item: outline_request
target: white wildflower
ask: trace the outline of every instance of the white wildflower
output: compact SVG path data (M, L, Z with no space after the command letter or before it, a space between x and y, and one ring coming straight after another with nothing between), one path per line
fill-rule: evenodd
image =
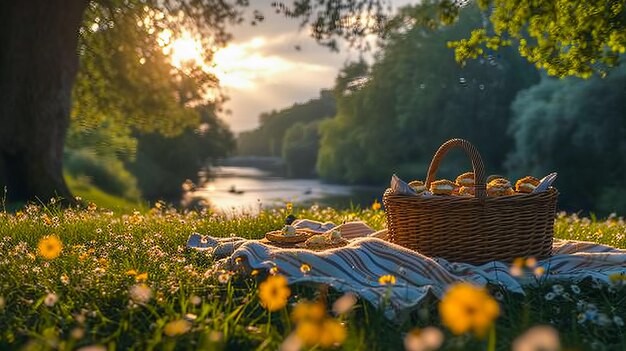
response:
M140 304L145 304L151 299L152 295L152 289L145 284L141 283L142 284L137 284L132 286L129 291L129 294L133 302Z
M558 332L553 327L547 326L536 326L531 328L526 332L520 336L513 342L512 349L514 351L533 351L537 350L550 351L556 351L560 349L560 342Z
M48 293L45 298L44 300L44 304L49 307L53 307L58 301L58 295L57 295L54 293Z

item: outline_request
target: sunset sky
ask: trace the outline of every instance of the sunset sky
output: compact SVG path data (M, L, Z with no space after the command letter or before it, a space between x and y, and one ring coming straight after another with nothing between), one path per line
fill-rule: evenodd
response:
M257 26L243 25L232 29L235 37L229 46L216 54L215 62L219 70L218 75L230 99L224 107L233 113L221 115L235 133L255 128L258 124L259 113L285 108L296 102L304 102L318 96L320 89L332 87L337 73L346 62L359 59L360 53L345 47L338 54L317 44L308 36L308 28L300 29L298 21L282 17L273 13L270 6L271 0L251 1L251 7L262 9L267 19ZM411 2L407 0L395 0L391 2L395 7ZM301 51L295 50L296 45L301 47Z

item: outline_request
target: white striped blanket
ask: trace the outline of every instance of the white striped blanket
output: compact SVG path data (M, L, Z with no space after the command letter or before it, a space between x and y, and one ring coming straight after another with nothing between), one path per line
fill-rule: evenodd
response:
M285 249L267 245L257 241L234 237L228 238L216 238L194 234L189 237L187 247L205 251L222 260L218 264L227 269L234 266L238 257L244 258L251 269L269 269L275 267L288 278L289 283L319 283L326 284L342 292L353 292L377 306L386 301L384 305L386 317L393 318L414 307L431 292L439 299L451 283L465 281L481 285L488 283L498 285L512 292L524 293L523 286L555 281L577 282L585 278L591 278L599 282L610 283L609 275L626 273L626 251L594 243L574 241L554 240L553 257L537 262L538 266L545 268L545 274L537 278L530 272L518 277L511 276L510 265L496 261L477 266L461 263L449 262L443 259L434 259L385 241L387 230L376 232L362 222L351 222L336 226L331 223L323 223L306 220L294 222L295 227L305 227L322 232L337 228L351 242L345 247L318 252L302 249ZM395 285L381 285L378 280L383 274L396 276ZM304 263L312 269L305 273L300 269Z

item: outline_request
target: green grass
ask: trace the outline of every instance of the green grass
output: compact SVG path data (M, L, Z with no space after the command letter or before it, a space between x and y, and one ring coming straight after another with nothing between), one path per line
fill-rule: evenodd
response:
M76 178L69 176L65 176L67 184L73 194L86 202L92 202L97 204L102 207L109 209L117 213L131 213L136 210L144 213L149 207L146 202L134 199L128 199L109 194L104 192L84 179Z
M339 294L314 285L291 286L292 293L287 308L270 314L260 306L257 291L259 282L265 279L266 272L253 276L246 269L236 270L226 284L217 279L223 272L213 270L213 261L204 254L186 250L184 246L188 235L193 232L259 238L267 231L281 227L287 210L281 209L267 211L256 216L244 214L234 218L199 212L178 212L173 209L149 209L144 214L116 213L99 208L95 212L80 208L62 210L49 205L27 207L16 214L0 213L0 350L70 350L89 345L103 345L109 350L182 350L191 349L214 350L276 350L294 328L287 317L295 302L305 299L323 298L329 307ZM566 293L548 302L544 296L555 288L550 284L529 289L527 296L511 294L491 286L490 293L500 299L501 315L496 324L497 350L510 350L510 343L528 328L538 324L551 324L559 331L562 344L568 350L626 350L625 328L614 325L614 315L626 319L626 288L622 285L602 286L587 280L579 284L581 292L577 294L569 284L562 284ZM446 333L443 350L486 350L486 342L470 335L454 336L441 324L437 311L437 300L432 297L418 308L395 321L385 319L382 313L360 299L351 313L337 317L346 326L348 338L339 349L352 350L403 350L403 336L415 327L437 326ZM558 218L555 229L559 238L590 240L624 248L626 227L623 220L616 218L601 221L562 215ZM375 228L382 228L385 224L383 211L353 209L342 211L314 207L296 210L297 216L340 223L346 220L362 219ZM58 258L48 261L37 255L37 244L45 235L57 235L63 241L63 250ZM137 283L135 277L125 273L132 269L149 274L145 284L151 289L151 298L145 305L132 300L129 292ZM580 323L577 305L582 301L595 304L598 314L608 317ZM185 318L190 321L191 329L180 336L167 336L164 332L166 323ZM45 299L52 292L59 300L47 306Z

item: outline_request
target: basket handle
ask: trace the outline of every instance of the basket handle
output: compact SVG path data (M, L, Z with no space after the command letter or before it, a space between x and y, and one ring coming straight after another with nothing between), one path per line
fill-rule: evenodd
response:
M474 173L475 191L475 197L481 200L486 199L486 178L482 159L477 149L469 142L463 139L450 139L439 147L430 163L426 180L426 188L430 188L431 181L434 181L436 173L443 158L452 147L461 147L471 161Z

